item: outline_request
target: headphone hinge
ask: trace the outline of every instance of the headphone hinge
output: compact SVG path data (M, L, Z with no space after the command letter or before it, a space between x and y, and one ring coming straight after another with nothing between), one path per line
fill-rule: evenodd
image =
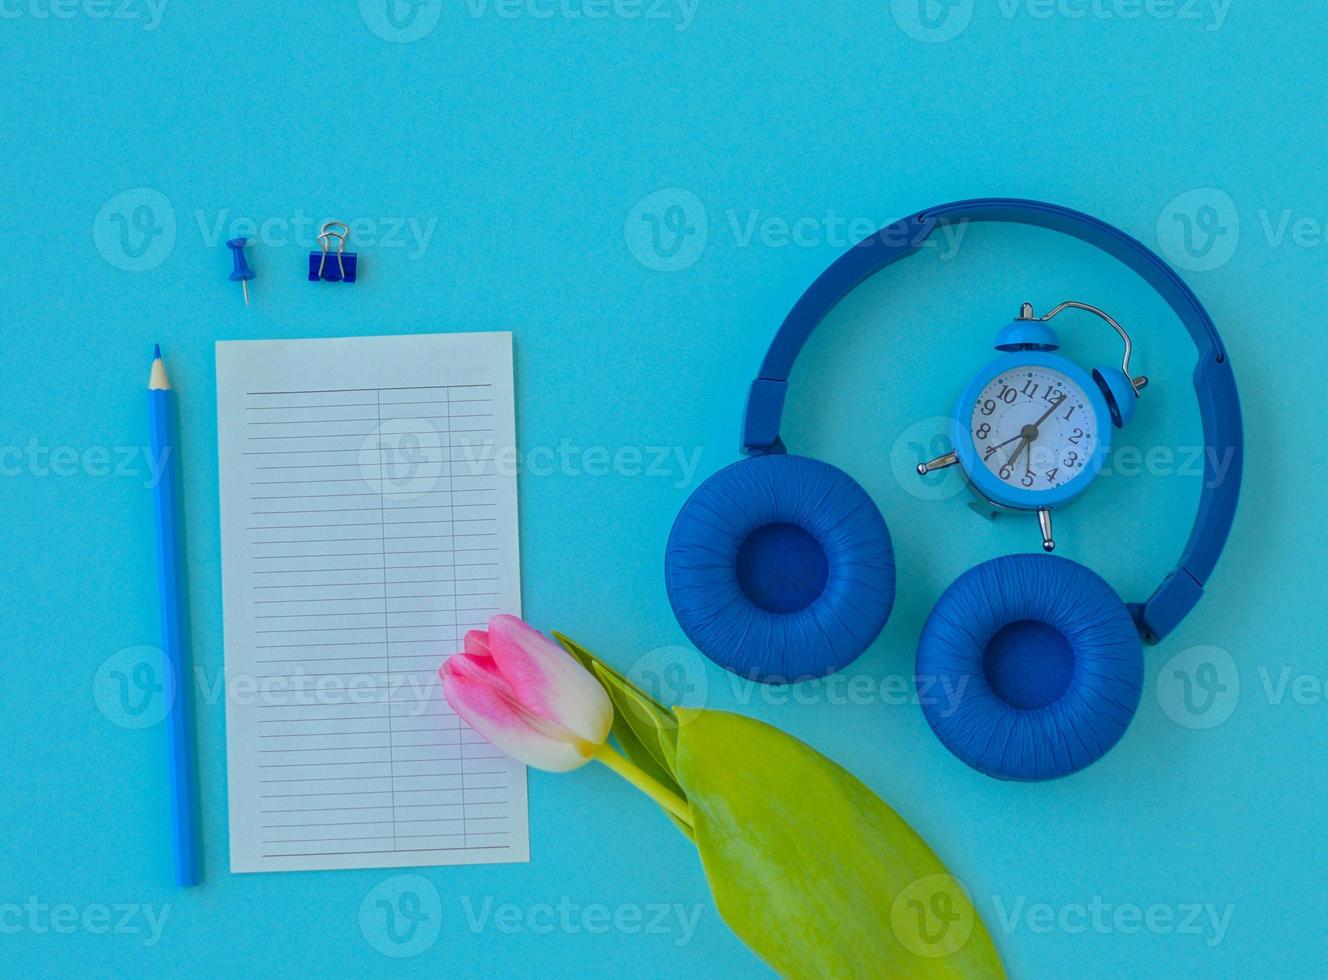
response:
M788 381L758 377L751 386L742 429L742 450L744 454L757 455L786 452L779 436L779 429Z

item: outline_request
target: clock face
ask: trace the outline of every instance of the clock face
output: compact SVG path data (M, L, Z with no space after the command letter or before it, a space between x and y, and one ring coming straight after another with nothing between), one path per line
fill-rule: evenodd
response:
M972 409L969 430L978 457L986 468L1003 483L1030 492L1046 491L1061 487L1084 472L1098 446L1098 422L1091 401L1082 388L1060 371L1042 366L1015 367L996 376L981 390Z

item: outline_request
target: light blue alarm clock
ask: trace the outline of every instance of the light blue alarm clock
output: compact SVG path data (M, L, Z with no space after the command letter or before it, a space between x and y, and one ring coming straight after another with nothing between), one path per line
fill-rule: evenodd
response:
M1060 304L1041 318L1035 316L1031 304L1023 304L1019 316L999 331L994 347L1003 354L978 371L960 395L949 421L949 438L954 451L918 466L920 475L958 464L976 495L994 511L1037 512L1045 551L1054 551L1050 510L1065 504L1084 491L1100 471L1110 449L1112 430L1129 424L1139 395L1149 379L1130 376L1131 341L1125 330L1108 314L1087 304L1071 301ZM1111 325L1125 342L1123 365L1086 371L1056 352L1060 341L1047 322L1070 308L1092 313Z

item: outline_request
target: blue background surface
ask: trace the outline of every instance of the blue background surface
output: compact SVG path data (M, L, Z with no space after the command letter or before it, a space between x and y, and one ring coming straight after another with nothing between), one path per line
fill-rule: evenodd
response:
M213 341L221 339L510 328L515 335L526 617L567 632L640 678L659 672L691 701L753 713L788 729L855 771L917 827L968 886L1013 976L1304 975L1321 970L1325 717L1322 395L1326 364L1324 4L1202 3L934 3L931 29L906 2L662 4L653 18L580 2L399 4L396 29L376 0L295 5L96 3L7 0L0 6L0 164L5 228L0 505L7 576L0 616L0 954L6 974L760 976L765 969L719 921L692 850L649 805L602 769L531 777L532 863L429 870L442 931L422 949L396 949L359 910L390 873L228 874L223 701L196 687L207 881L188 893L167 885L163 727L133 728L107 677L157 640L147 466L116 463L147 440L144 388L151 342L161 340L181 395L194 658L212 685L222 669ZM1223 331L1241 385L1249 444L1242 512L1203 604L1164 645L1147 651L1144 701L1127 736L1101 764L1055 784L1001 784L966 769L933 738L908 686L918 628L945 584L982 558L1038 546L1033 522L976 518L953 482L922 486L906 475L1017 304L1079 299L1106 307L1137 334L1138 368L1155 379L1100 482L1057 519L1060 553L1092 565L1129 599L1142 598L1171 566L1187 531L1200 480L1181 464L1200 436L1188 379L1192 351L1179 325L1133 275L1088 249L1035 230L972 227L957 249L920 256L866 284L825 323L797 367L784 434L790 445L848 469L879 502L893 531L901 572L896 612L878 642L839 678L786 691L753 691L686 650L662 590L662 550L674 513L698 480L733 459L743 395L775 326L805 284L867 227L942 201L989 193L1050 199L1109 219L1177 261ZM356 220L362 279L354 286L311 286L302 272L313 223ZM1089 365L1119 357L1113 336L1086 318L1064 326L1067 354ZM253 236L254 306L244 308L223 239ZM699 464L634 473L631 448L671 447ZM700 913L693 934L651 910L671 903ZM1137 473L1122 447L1173 449ZM42 906L73 906L74 928L54 930ZM121 924L124 904L167 916L155 938L141 910ZM598 905L624 918L598 932Z

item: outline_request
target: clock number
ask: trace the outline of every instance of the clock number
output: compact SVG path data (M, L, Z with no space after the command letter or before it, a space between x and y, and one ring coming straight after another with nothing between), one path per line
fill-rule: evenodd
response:
M1013 388L1006 385L1002 385L1002 389L998 396L1001 400L1007 404L1013 404L1016 400L1018 396L1018 392Z
M1055 480L1058 473L1059 467L1055 467L1044 474L1049 483L1054 483Z
M1078 454L1072 451L1067 454L1066 458L1063 462L1063 466L1071 467L1075 466L1078 462Z
M1071 444L1078 445L1085 434L1082 429L1076 426L1073 431L1074 433L1068 440Z
M991 416L994 412L996 408L996 404L994 400L988 399L982 403L981 409L983 416Z
M1035 396L1038 388L1038 383L1034 380L1029 380L1023 387L1022 392L1031 399Z
M1071 405L1065 414L1061 418L1069 422L1074 411L1077 406Z
M988 459L995 454L997 450L995 446L990 446L990 445L984 448L984 454L983 459Z
M974 434L976 439L985 439L990 434L991 428L989 423L984 422L976 429Z
M1032 473L1026 471L1025 475L1021 479L1021 484L1026 488L1030 488L1033 486L1034 480Z
M999 475L1002 480L1009 480L1013 473L1013 468L1007 464L1000 467Z

